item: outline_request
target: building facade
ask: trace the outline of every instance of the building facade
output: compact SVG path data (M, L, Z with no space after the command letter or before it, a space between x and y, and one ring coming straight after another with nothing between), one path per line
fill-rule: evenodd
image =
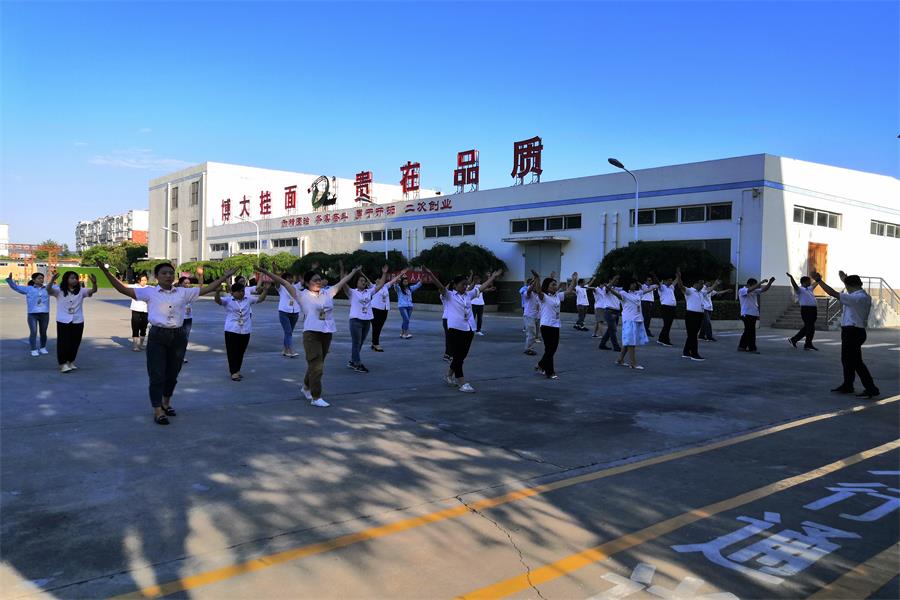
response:
M790 289L784 273L822 272L828 281L837 282L839 270L883 278L892 286L900 285L900 267L895 258L900 248L900 182L895 178L764 154L633 171L641 184L637 232L634 225L634 182L627 173L616 173L364 206L339 206L321 213L310 211L267 216L250 222L223 221L218 213L199 220L208 224L191 237L201 245L189 255L215 259L238 253L257 252L256 240L259 236L261 253L349 252L360 248L373 251L398 250L411 258L437 243L469 242L489 248L510 267L503 279L522 280L533 267L541 273L591 273L606 253L635 241L687 243L706 248L735 267L734 281L775 276L776 282L764 309L763 320L776 318L790 301ZM165 256L156 231L166 215L161 198L165 182L151 181L151 257ZM174 257L174 244L169 245L167 257Z
M131 210L126 213L118 215L106 216L90 221L80 221L76 226L75 235L76 251L80 253L89 248L98 245L104 245L117 244L124 241L129 241L137 243L147 243L147 238L150 215L148 210Z

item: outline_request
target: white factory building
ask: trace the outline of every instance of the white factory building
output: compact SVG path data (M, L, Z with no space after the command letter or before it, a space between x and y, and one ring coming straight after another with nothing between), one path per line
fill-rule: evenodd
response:
M337 205L313 212L308 190L316 176L208 162L150 181L149 197L150 215L149 248L150 257L177 259L180 235L182 260L215 259L243 252L256 252L257 235L263 253L349 252L360 248L379 252L387 248L401 251L410 258L437 243L473 243L489 248L510 267L503 279L521 280L531 267L543 273L590 273L606 253L634 241L635 181L623 172L439 196L425 191L419 199L402 199L399 186L375 185L375 206L355 203L353 180L338 180ZM642 241L692 241L735 265L735 281L773 276L779 278L762 318L776 318L790 301L785 272L802 273L818 270L835 283L840 269L883 279L889 286L900 286L900 179L765 154L635 170L640 187L637 238ZM297 206L284 210L285 187L296 186ZM271 215L260 215L260 195L267 191L271 194ZM230 198L231 220L223 222L222 201ZM249 213L249 222L240 222L235 217L241 209ZM179 235L166 234L164 228L177 229Z

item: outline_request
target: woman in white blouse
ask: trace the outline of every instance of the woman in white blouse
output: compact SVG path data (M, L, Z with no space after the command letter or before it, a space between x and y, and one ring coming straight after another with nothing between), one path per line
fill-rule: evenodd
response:
M448 372L444 379L450 385L457 386L460 392L469 393L475 392L475 388L465 381L463 370L463 364L468 353L475 333L476 324L472 307L472 299L478 295L481 287L489 287L502 271L495 271L482 286L477 286L467 292L468 277L461 275L454 277L449 286L445 287L434 274L431 270L423 266L423 270L431 277L433 282L438 288L444 303L448 324L448 330L447 334L452 358Z
M369 287L369 281L361 271L358 275L353 289L348 283L342 287L350 302L349 326L351 334L351 356L348 367L359 373L369 373L368 369L362 364L360 356L361 349L368 335L369 329L374 317L372 306L375 296L381 293L382 289L388 288L393 285L406 273L407 269L403 270L389 282L385 282L389 268L386 264L382 267L382 275L374 287Z
M646 345L649 341L643 321L641 301L645 294L653 292L659 286L653 285L643 287L635 280L629 287L629 291L619 291L611 286L607 286L607 291L620 300L622 305L622 347L616 363L622 366L629 366L633 369L640 370L645 368L636 362L636 346ZM629 359L629 365L625 364L626 355Z
M362 269L358 266L345 276L333 287L328 287L326 279L316 271L308 271L303 278L306 288L299 291L282 278L261 267L260 272L269 277L284 288L299 304L304 317L303 344L307 362L307 369L301 391L314 407L329 407L331 405L322 398L322 380L324 373L324 362L330 348L332 337L336 329L333 312L334 306L333 300L338 291L354 276Z
M216 303L222 306L226 310L224 329L226 352L231 380L237 382L242 380L241 368L252 330L252 305L264 301L268 293L268 286L262 286L262 293L256 296L247 296L245 286L239 283L231 285L231 295L222 299L220 290L216 290L214 299Z
M54 273L48 288L48 293L57 298L57 356L60 372L68 373L78 368L74 363L82 339L84 326L83 301L97 292L97 283L96 276L91 273L90 278L92 285L91 289L82 288L77 272L67 270L62 277L62 282L60 286L54 286L59 273Z
M567 294L574 294L578 278L577 272L572 274L572 278L565 290L560 290L558 282L553 278L547 278L542 281L540 275L532 269L533 278L532 291L537 297L540 309L540 328L542 337L544 341L544 353L534 370L548 378L554 380L559 378L555 371L554 357L558 348L561 323L560 317L561 303Z
M133 342L132 350L136 352L142 351L145 347L145 343L148 324L148 307L146 302L133 298L130 305L131 315L132 342ZM136 283L129 286L130 288L139 289L147 288L148 283L148 279L147 275L141 275Z

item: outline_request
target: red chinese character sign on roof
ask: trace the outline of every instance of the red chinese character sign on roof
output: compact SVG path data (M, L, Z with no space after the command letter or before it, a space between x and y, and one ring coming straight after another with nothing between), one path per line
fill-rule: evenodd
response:
M532 183L536 182L540 182L540 176L542 172L541 165L541 154L543 147L541 142L541 138L536 136L530 139L516 142L514 142L514 166L511 174L516 180L515 184L520 185L524 183L524 178L528 173L532 174Z
M459 152L457 159L457 169L454 170L454 184L457 188L457 192L461 193L465 191L465 186L471 186L470 191L477 191L479 182L479 154L477 150L473 149L467 151Z
M250 213L247 207L248 207L250 200L244 195L240 202L242 209L240 213L239 217L250 217Z
M408 160L407 164L400 167L402 175L400 181L404 199L409 197L418 198L419 192L420 168L420 162L413 163Z
M261 191L260 196L260 215L263 216L267 215L271 215L271 193L268 191Z
M356 202L373 202L371 195L370 188L373 177L371 171L362 171L364 172L357 173L355 178L356 198Z
M294 209L296 208L296 190L297 186L293 185L284 188L284 206L285 210Z
M225 222L229 222L231 217L231 202L230 198L221 200L221 214L223 223Z

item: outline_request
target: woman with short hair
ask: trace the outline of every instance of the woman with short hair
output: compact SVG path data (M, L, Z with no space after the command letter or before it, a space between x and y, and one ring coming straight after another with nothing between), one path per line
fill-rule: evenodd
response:
M91 289L82 287L78 274L72 270L64 272L60 286L54 286L59 273L54 273L47 292L57 298L57 356L60 373L68 373L79 368L74 363L82 339L84 327L83 301L97 292L97 283L95 275L91 274L90 278L92 285Z

